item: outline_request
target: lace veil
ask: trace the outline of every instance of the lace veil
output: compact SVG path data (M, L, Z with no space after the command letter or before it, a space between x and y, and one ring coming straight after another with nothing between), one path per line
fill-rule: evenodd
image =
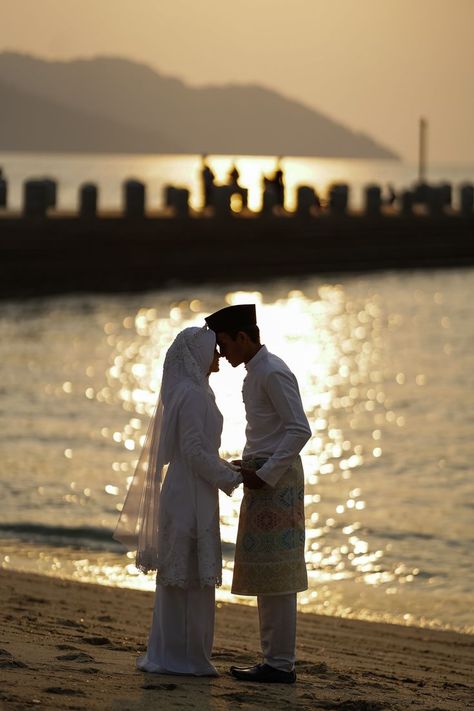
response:
M187 328L180 332L171 345L165 357L160 395L148 428L143 448L120 515L113 537L131 550L136 550L136 567L145 573L157 569L158 554L159 501L161 488L166 472L166 466L172 457L177 441L177 429L179 405L187 389L191 384L199 386L207 390L209 386L207 376L212 360L216 342L215 333L206 326L202 328L194 327Z

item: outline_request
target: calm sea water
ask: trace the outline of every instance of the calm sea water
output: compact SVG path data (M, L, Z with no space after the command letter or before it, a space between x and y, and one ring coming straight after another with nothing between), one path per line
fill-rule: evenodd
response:
M142 295L60 297L0 304L0 566L114 585L153 589L154 579L137 573L130 558L110 539L156 396L164 354L175 334L185 326L202 324L204 315L228 303L255 300L265 344L289 363L297 375L313 436L303 452L306 476L307 558L311 588L299 598L303 610L378 620L454 628L474 632L472 609L474 524L473 441L474 322L474 269L461 270L329 276L255 284L242 293L237 283L221 287L185 287ZM50 173L64 178L59 204L72 207L75 190L82 179L95 177L112 203L120 197L120 180L128 174L143 177L148 166L158 194L159 181L182 181L198 162L191 158L158 160L158 168L152 158L87 158L7 156L0 160L13 182L12 199L19 195L19 181L27 175ZM211 379L225 421L221 455L230 458L240 454L244 441L244 416L240 390L245 370L221 362L221 372ZM219 597L235 600L229 592L241 491L221 499L221 520L225 559L224 584ZM372 165L373 179L408 183L408 167ZM370 172L368 164L356 170L349 181L362 186ZM301 175L310 163L314 178L324 161L300 161ZM334 161L331 170L332 180L342 167Z
M473 444L474 305L469 296L474 288L473 270L384 275L275 283L248 293L227 289L183 289L137 296L86 296L40 300L34 303L3 303L0 307L0 378L2 394L0 433L2 492L0 499L1 565L113 584L153 588L153 579L141 576L110 538L159 384L160 368L167 345L180 328L202 323L204 315L225 303L256 299L264 342L287 361L297 374L314 437L304 451L310 590L300 597L305 609L361 617L472 629L472 564L474 491L472 476ZM230 458L242 451L244 421L240 390L244 370L222 363L222 371L211 378L225 421L222 454ZM240 492L231 499L222 496L221 513L226 562L223 596L228 595Z

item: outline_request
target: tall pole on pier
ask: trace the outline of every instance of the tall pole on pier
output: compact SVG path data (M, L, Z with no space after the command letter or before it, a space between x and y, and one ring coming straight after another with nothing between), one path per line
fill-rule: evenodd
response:
M418 182L421 183L425 182L426 178L427 143L427 137L428 123L425 118L421 117L419 121L419 129L418 174Z

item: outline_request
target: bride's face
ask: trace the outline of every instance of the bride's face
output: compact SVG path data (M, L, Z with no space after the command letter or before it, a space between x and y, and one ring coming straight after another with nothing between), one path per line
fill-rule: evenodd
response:
M219 352L218 353L217 348L216 348L214 352L213 359L211 363L208 375L213 372L218 372L219 370L219 360L221 356Z

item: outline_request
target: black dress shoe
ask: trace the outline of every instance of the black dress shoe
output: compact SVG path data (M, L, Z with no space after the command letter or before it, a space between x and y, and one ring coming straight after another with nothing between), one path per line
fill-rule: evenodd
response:
M294 670L290 672L282 671L265 664L258 664L251 667L238 667L232 666L230 669L230 673L238 680L266 683L282 683L291 684L296 682L296 673Z

